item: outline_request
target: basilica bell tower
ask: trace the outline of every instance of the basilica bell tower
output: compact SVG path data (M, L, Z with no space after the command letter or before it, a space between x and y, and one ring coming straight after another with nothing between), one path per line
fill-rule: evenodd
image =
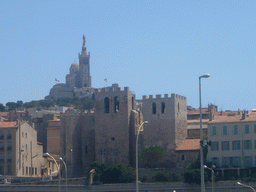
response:
M86 37L87 36L83 35L83 44L81 54L80 53L78 54L79 62L79 71L78 80L76 82L76 86L77 88L86 87L91 87L91 83L90 68L90 53L91 52L87 53L87 49L85 43L86 45Z

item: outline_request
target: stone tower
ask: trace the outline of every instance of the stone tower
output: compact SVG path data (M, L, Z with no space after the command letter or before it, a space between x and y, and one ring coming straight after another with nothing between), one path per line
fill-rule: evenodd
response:
M152 145L156 145L161 146L166 150L167 154L167 159L173 159L171 158L174 154L175 148L181 144L185 140L187 136L187 98L176 94L172 94L170 98L166 93L163 98L157 94L155 99L152 94L148 97L143 95L143 105L142 109L144 120L148 121L148 125L144 130L144 147L148 147Z
M117 163L134 163L135 139L135 133L138 126L142 120L142 115L140 111L134 109L135 107L135 97L129 89L128 87L125 87L123 91L117 84L114 84L110 87L95 90L95 160L99 161Z
M80 53L78 54L79 62L79 74L77 78L76 85L77 88L86 87L91 87L91 83L90 68L90 53L87 53L87 49L85 44L86 42L86 38L87 37L83 36L83 44L81 54Z

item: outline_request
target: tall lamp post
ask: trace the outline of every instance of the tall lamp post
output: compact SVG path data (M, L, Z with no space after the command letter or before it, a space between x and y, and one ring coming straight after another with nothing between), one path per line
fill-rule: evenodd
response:
M236 183L239 185L244 186L250 188L255 192L256 192L256 190L251 186L243 184L239 182Z
M48 153L45 153L45 156L47 156L51 157L54 161L56 165L57 169L58 177L58 192L60 192L60 176L59 167L55 158Z
M200 150L200 154L201 170L201 192L205 192L204 181L204 170L203 153L203 139L202 122L202 114L201 97L201 78L206 78L210 77L210 74L205 74L199 77L199 94L200 110L200 143L201 145Z
M212 192L215 190L213 190L214 188L214 170L210 168L205 165L204 164L204 168L207 169L211 170L212 172Z
M66 192L67 192L67 168L66 164L62 158L60 156L60 159L63 163L65 168L66 180Z
M144 121L140 126L138 130L136 142L136 192L140 191L139 190L138 181L138 144L139 134L143 125L144 124L148 124L148 121Z

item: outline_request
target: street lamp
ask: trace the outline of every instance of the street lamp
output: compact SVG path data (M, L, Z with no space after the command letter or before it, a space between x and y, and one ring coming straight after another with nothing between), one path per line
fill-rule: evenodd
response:
M201 170L201 192L205 192L204 181L204 170L203 153L203 140L202 123L202 114L201 97L201 78L206 78L210 77L210 74L205 74L199 77L199 94L200 110L200 143L201 145L200 150L200 154Z
M251 186L243 184L239 182L236 183L239 185L244 186L250 188L255 192L256 192L256 190Z
M140 191L139 190L138 181L138 144L139 134L141 129L143 125L144 124L148 124L148 121L144 121L140 126L138 130L136 142L136 192Z
M56 160L55 159L55 158L48 153L45 153L45 156L47 156L51 157L54 161L56 165L57 169L58 173L57 171L58 175L58 192L60 192L60 178L59 167Z
M66 164L62 158L60 156L60 159L63 163L65 168L66 178L66 192L67 192L67 168Z
M214 170L210 168L205 165L204 164L204 168L207 169L211 170L212 172L212 192L215 190L213 190L214 188ZM213 166L215 167L214 164Z

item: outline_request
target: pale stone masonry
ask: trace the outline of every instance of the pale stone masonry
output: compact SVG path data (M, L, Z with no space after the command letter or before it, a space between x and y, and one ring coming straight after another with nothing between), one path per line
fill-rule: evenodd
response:
M144 140L143 144L145 148L152 145L156 145L161 146L166 150L168 158L166 159L169 161L175 161L174 157L175 155L175 148L179 146L187 137L187 98L176 94L171 94L171 98L167 95L169 94L165 94L163 98L161 95L156 95L155 99L151 94L149 97L143 95L142 104L142 111L144 119L149 122L147 126L144 130Z

